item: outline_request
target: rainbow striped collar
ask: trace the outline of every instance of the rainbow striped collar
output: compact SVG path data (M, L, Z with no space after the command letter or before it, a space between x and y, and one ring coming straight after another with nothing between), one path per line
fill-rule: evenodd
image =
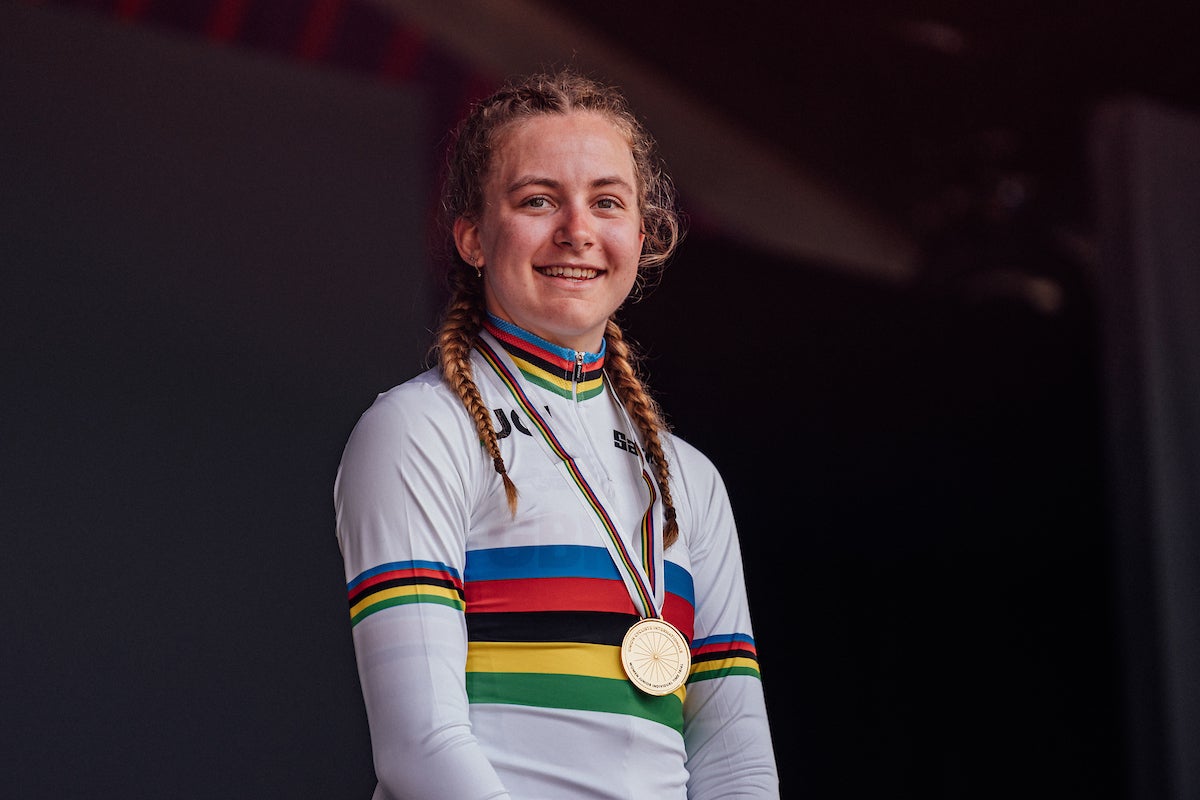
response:
M582 402L604 392L603 371L606 342L602 342L599 353L581 352L558 346L493 315L489 314L482 327L502 345L527 380L565 398Z

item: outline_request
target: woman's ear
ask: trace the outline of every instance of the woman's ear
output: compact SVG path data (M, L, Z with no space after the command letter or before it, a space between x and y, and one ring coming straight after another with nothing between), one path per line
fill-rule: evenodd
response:
M478 268L484 265L479 242L479 231L476 223L464 217L458 217L454 224L453 231L456 248L461 258L467 263Z

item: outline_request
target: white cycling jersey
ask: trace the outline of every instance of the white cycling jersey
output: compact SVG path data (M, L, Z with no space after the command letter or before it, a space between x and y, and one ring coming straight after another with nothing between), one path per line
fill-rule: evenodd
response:
M778 781L745 589L736 528L723 482L708 458L670 433L664 438L680 538L663 553L661 500L641 456L639 434L606 386L602 355L565 350L492 317L472 358L472 373L498 433L505 467L520 492L516 515L510 513L502 483L460 399L433 369L380 395L357 423L347 443L334 487L337 533L347 576L352 629L378 780L375 798L586 800L778 798ZM691 643L692 665L686 686L666 696L650 696L635 688L622 671L618 647L630 625L647 615L660 615L679 629Z

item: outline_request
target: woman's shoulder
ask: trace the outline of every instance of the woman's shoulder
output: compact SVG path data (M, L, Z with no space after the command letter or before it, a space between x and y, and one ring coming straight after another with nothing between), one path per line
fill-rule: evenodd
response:
M443 379L437 367L426 370L378 394L367 408L364 414L386 415L418 413L423 410L434 410L445 407L460 406L460 401Z
M378 394L353 425L344 448L342 462L343 468L359 467L368 470L411 462L422 463L436 457L456 461L461 453L470 453L477 449L478 436L473 423L456 394L441 378L437 370L429 370Z
M451 421L465 416L460 399L442 379L438 370L434 367L378 394L361 414L354 427L356 435L393 435L408 431L436 428L445 428Z
M710 497L714 493L725 494L725 482L715 462L697 446L672 432L665 437L664 445L668 459L669 468L675 484L686 493L697 498Z
M696 470L717 472L714 462L700 449L674 432L669 432L665 438L670 451L674 454L674 459L682 470L692 471Z

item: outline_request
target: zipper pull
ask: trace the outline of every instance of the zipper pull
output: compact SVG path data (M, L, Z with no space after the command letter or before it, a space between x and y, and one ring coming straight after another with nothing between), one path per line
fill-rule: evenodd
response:
M576 362L574 374L574 381L577 385L581 380L583 372L583 365L584 353L581 351L576 351Z

